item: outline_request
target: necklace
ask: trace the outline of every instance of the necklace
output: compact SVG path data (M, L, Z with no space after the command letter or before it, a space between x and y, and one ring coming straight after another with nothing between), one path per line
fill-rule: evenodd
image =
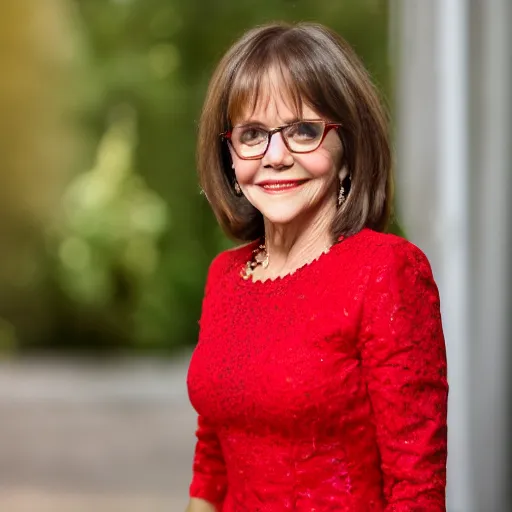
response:
M252 258L248 261L247 261L240 274L244 280L248 280L252 275L257 267L260 265L264 268L267 268L269 263L269 254L266 247L266 242L259 244L257 248L252 251Z
M256 268L261 265L265 270L269 264L269 253L266 246L266 242L264 239L262 244L261 242L257 248L252 251L252 257L243 267L240 273L241 277L245 280L249 280L253 274ZM328 252L332 246L330 245L325 247L321 254ZM305 264L309 264L309 262Z

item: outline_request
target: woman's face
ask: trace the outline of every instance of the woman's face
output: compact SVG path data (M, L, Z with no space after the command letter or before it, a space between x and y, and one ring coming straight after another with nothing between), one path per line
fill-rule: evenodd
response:
M302 219L306 215L323 215L330 209L335 211L338 192L338 176L340 172L343 151L340 139L335 130L330 130L318 149L310 153L293 153L284 144L281 131L272 136L266 153L261 160L246 160L239 158L230 144L229 146L236 178L245 197L267 220L274 224L283 225ZM262 98L254 112L249 111L234 122L235 126L250 124L260 125L269 130L296 121L296 114L289 108L279 92L279 87L277 83L268 94L262 94ZM318 112L303 104L303 119L314 120L322 119ZM323 120L332 122L336 120Z

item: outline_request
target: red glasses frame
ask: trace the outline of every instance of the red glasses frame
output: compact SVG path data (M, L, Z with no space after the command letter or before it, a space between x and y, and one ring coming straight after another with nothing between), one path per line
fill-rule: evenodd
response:
M283 125L271 130L267 131L267 143L265 149L261 154L249 157L245 157L238 154L231 140L232 134L231 130L221 133L220 136L222 140L227 140L239 158L243 160L255 160L262 159L265 155L269 147L271 138L275 134L281 132L285 129L298 123L309 122L322 123L324 124L324 128L322 136L318 144L314 149L305 151L295 151L290 148L285 137L281 137L286 147L291 153L304 154L310 153L316 151L320 146L331 129L342 127L341 123L329 123L319 120L302 120L294 123Z

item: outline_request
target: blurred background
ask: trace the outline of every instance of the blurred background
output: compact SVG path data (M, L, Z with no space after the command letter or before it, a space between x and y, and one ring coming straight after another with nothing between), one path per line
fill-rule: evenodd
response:
M0 9L0 413L0 511L181 511L186 507L194 442L195 416L186 396L186 369L196 339L204 281L210 260L231 244L220 231L197 184L194 159L197 123L208 80L215 64L234 39L254 25L275 20L314 21L330 25L353 45L370 71L392 113L396 156L397 217L392 227L420 246L430 259L440 290L449 363L450 396L448 512L505 512L512 509L507 483L510 464L509 417L512 290L511 251L512 133L512 3L508 0L315 0L279 0L257 3L250 0L1 0Z

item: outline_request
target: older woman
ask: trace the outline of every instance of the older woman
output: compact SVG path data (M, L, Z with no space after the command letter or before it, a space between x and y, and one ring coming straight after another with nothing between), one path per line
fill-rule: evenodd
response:
M276 24L249 30L224 56L211 80L200 124L198 162L201 184L217 218L229 237L249 243L218 255L211 264L205 290L198 343L191 360L187 379L190 399L199 416L188 511L254 512L259 511L432 512L445 511L447 386L446 361L438 292L427 258L414 244L385 232L391 204L391 160L386 118L368 75L348 45L327 28L313 24Z

